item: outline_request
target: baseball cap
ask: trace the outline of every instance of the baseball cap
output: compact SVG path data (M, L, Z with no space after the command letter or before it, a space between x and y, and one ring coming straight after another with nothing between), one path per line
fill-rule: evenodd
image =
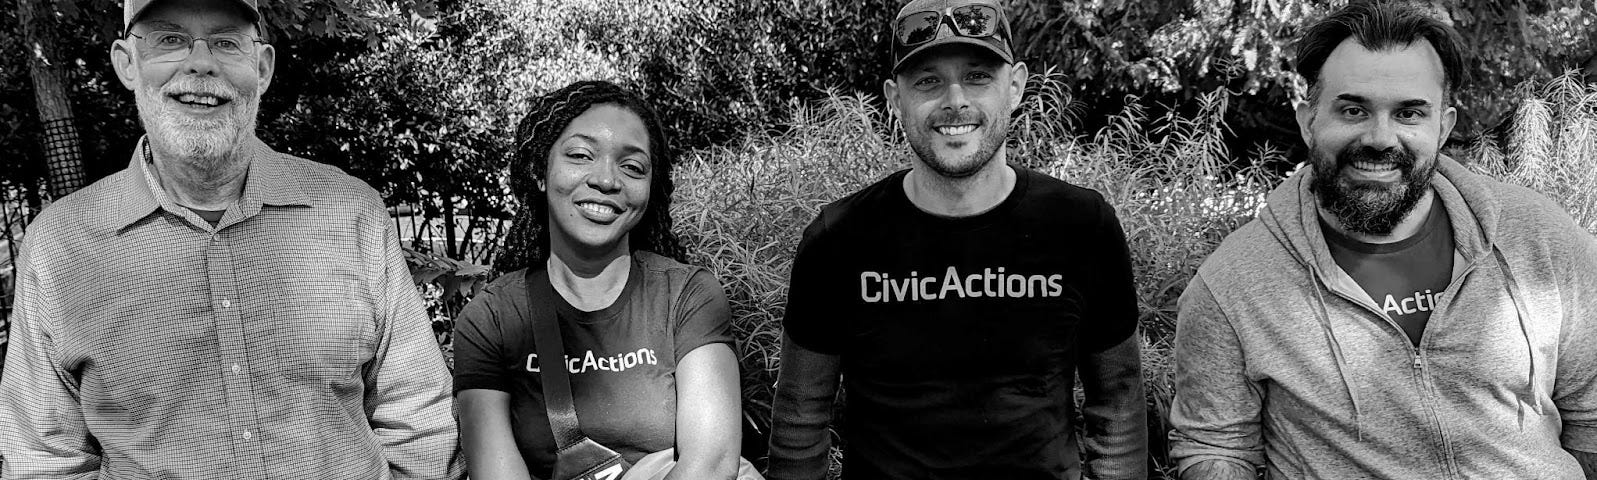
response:
M124 4L124 29L130 28L134 20L150 6L161 0L126 0ZM212 1L223 2L230 1L244 8L248 13L250 22L259 25L260 21L260 15L256 0L214 0Z
M1003 7L995 0L912 0L899 11L893 22L893 73L901 70L915 55L941 45L966 44L977 46L993 53L1008 63L1014 63L1010 44L1011 30Z

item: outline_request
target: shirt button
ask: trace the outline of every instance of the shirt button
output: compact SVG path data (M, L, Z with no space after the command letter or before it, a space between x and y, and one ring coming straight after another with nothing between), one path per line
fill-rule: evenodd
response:
M231 369L232 373L237 374L241 373L242 369L239 365L235 363L231 367Z
M230 308L231 304L230 300L224 299L221 302L221 306L224 308Z
M251 439L253 435L252 435L251 431L247 430L244 430L241 435L243 439L247 440Z

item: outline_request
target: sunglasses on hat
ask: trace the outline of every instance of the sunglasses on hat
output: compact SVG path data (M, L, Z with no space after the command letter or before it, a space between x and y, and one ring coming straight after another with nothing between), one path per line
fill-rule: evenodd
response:
M1005 24L995 7L987 5L967 5L938 11L926 11L913 13L903 16L898 22L894 30L897 34L895 40L900 47L912 47L927 43L937 38L939 28L946 23L954 34L965 37L978 38L990 37L998 34Z

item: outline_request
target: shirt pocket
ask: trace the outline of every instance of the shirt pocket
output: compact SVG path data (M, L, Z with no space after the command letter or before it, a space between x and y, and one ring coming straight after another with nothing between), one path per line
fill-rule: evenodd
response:
M375 315L369 304L361 300L359 283L340 274L327 277L290 282L284 286L282 294L267 300L270 305L262 310L264 317L250 322L267 328L260 334L271 357L268 366L291 382L353 388L360 382L364 367L375 354L378 342Z

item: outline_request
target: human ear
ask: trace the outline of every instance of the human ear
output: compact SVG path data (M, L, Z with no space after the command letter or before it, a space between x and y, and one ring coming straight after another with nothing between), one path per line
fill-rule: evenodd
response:
M1301 137L1305 145L1312 144L1311 139L1311 126L1315 115L1314 108L1314 100L1310 99L1306 99L1298 102L1295 108L1295 116L1299 129Z
M122 38L114 41L110 51L111 63L118 79L127 90L134 90L137 85L138 76L135 47L130 39Z
M263 92L270 86L275 70L275 50L273 46L269 44L261 44L261 46L256 66L259 78L259 91Z
M1011 97L1009 103L1009 109L1012 112L1019 108L1023 99L1026 86L1029 79L1029 72L1027 66L1022 62L1016 62L1010 70L1010 76L1009 80L1011 88Z
M1444 109L1442 116L1442 128L1440 137L1441 143L1445 143L1450 136L1451 132L1456 124L1457 114L1455 107L1449 106Z
M889 78L883 82L883 95L890 115L896 117L900 115L898 104L900 95L895 79Z

